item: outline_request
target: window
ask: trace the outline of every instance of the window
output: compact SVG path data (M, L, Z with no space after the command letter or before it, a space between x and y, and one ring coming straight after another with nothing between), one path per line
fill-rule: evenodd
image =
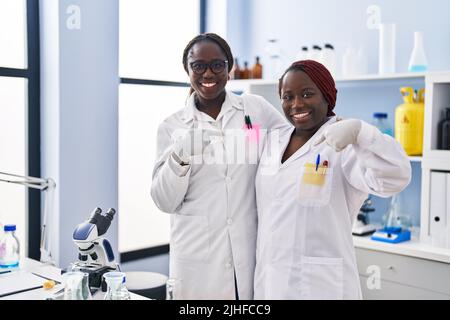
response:
M0 172L40 177L40 168L39 81L39 40L38 1L32 0L0 0L0 148ZM17 185L8 184L0 182L0 224L17 224L17 235L22 246L21 255L39 259L40 225L40 192Z
M26 4L24 0L20 0L16 1L12 0L0 0L0 49L0 67L19 68L23 69L27 67L27 64L25 60L26 54Z
M188 41L200 32L200 20L204 7L199 0L168 1L120 0L119 15L119 71L121 79L119 90L119 251L123 253L166 245L169 241L169 215L162 213L154 204L149 193L156 150L156 137L158 125L167 117L183 107L188 94L188 78L182 66L182 53Z
M27 130L26 107L26 99L27 83L26 79L10 77L0 77L0 172L14 173L20 175L26 175L27 171L26 164L27 139L26 134ZM17 224L17 235L21 244L25 244L27 239L26 234L26 198L27 190L23 186L6 184L0 182L0 222L3 224Z

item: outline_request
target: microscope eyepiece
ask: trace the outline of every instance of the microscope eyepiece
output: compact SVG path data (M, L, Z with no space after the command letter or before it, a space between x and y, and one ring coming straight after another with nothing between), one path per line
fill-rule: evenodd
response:
M114 214L115 216L116 210L113 208L109 208L106 213L107 214L105 214L107 218L108 218L112 221Z
M91 212L90 219L92 219L96 218L96 216L101 214L102 213L102 209L99 207L95 207L97 208L93 208L95 209Z
M102 209L98 207L96 207L93 211L89 220L89 223L93 224L97 226L98 234L99 236L105 234L108 229L110 225L114 215L115 215L116 211L114 208L110 208L106 213L102 213Z

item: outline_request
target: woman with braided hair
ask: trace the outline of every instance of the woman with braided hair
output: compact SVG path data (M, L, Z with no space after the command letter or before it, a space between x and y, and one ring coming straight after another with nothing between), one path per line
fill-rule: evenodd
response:
M280 153L268 152L267 147L263 152L256 178L256 187L258 216L257 261L255 275L255 299L361 299L361 291L351 232L353 222L361 206L370 193L382 197L389 197L405 188L409 183L411 176L410 162L403 149L392 137L381 133L378 129L360 120L355 119L341 120L335 116L334 110L337 94L334 81L328 70L320 63L309 60L294 62L279 79L279 92L283 110L292 127L278 138Z
M208 33L197 36L188 43L183 54L183 66L190 79L191 91L185 107L167 118L158 128L158 141L157 160L154 168L151 192L153 200L162 211L171 214L170 247L170 277L178 280L174 293L174 299L252 299L256 249L257 215L256 211L255 176L265 137L264 132L288 125L282 115L262 97L246 94L239 96L225 89L234 59L227 42L216 34Z

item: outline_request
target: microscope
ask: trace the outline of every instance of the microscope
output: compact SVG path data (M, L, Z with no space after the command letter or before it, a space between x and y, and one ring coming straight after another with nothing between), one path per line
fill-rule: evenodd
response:
M111 245L108 240L102 237L107 231L116 212L113 208L108 209L106 213L102 213L102 209L98 207L93 210L89 219L76 227L73 233L73 240L78 248L78 261L72 264L68 271L80 271L89 274L89 287L101 288L102 284L102 277L104 273L120 269L115 260L114 254Z
M371 197L369 196L364 202L357 216L357 218L353 225L352 230L352 234L358 236L363 236L371 234L375 232L376 231L376 227L369 222L369 218L368 214L371 212L375 211L375 209L371 207L372 203Z

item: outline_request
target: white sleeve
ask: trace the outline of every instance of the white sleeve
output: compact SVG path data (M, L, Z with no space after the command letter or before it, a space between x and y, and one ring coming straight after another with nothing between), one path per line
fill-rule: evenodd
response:
M411 179L411 167L409 159L401 145L391 137L380 132L377 128L362 121L361 128L357 138L357 144L348 147L343 151L341 162L343 173L349 183L355 188L361 191L383 197L389 197L403 190L409 183Z
M258 101L260 109L264 116L265 121L262 125L268 130L284 129L291 126L287 120L274 106L261 96L255 96Z
M153 172L151 188L151 195L153 200L160 210L169 213L173 213L182 203L188 188L190 172L190 165L180 165L172 156L173 143L171 137L168 122L164 122L158 127L157 140L157 158Z

